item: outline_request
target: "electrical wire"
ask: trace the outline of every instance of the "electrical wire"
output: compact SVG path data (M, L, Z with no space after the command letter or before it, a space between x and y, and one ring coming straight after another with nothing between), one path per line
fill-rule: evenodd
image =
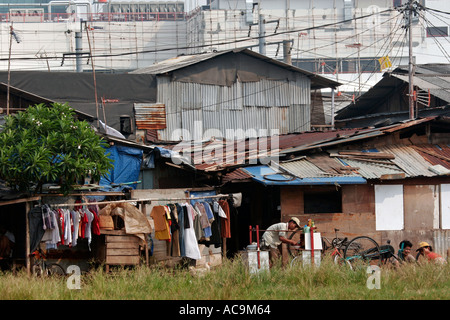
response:
M431 37L441 52L447 60L448 61L450 62L450 56L441 43L439 42L438 37L432 35L429 37ZM436 28L423 14L421 17L426 24L424 26L422 22L420 22L425 29L429 26ZM443 36L445 35L443 34L442 34ZM439 38L443 38L441 37L439 37Z
M220 42L212 44L200 44L193 46L182 46L165 48L146 50L140 50L124 52L120 53L98 54L92 54L93 58L99 58L116 57L140 54L161 52L177 50L199 49L213 46L217 46L240 43L248 41L257 40L264 38L268 38L285 34L289 34L307 31L317 29L324 28L362 19L385 13L393 11L391 9L387 9L382 11L349 19L331 23L323 24L323 25L292 30L281 31L274 34L267 34L264 36L250 37L240 38L242 39L227 40ZM38 60L41 58L33 57L14 57L10 60ZM75 57L66 57L66 59L75 59ZM0 61L8 59L0 58Z
M450 41L447 39L448 35L448 30L446 34L442 31L432 23L424 16L426 15L421 15L421 17L426 24L426 27L421 21L422 26L427 30L429 29L427 27L432 26L430 27L434 28L443 36L438 37L432 34L430 36L434 41L446 59L450 62L450 55L445 49L438 39L438 38L441 39L442 38L450 44Z

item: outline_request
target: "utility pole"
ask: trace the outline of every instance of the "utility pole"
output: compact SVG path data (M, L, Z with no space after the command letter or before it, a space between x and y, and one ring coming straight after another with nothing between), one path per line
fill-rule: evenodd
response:
M409 113L410 119L415 119L414 110L414 87L413 78L414 74L413 55L412 51L413 49L412 40L413 42L412 31L412 26L413 8L413 4L414 0L409 0L407 12L408 12L408 21L407 19L409 38L409 93Z
M265 27L265 20L264 15L261 14L260 13L258 18L259 20L259 53L263 55L266 55L266 50Z

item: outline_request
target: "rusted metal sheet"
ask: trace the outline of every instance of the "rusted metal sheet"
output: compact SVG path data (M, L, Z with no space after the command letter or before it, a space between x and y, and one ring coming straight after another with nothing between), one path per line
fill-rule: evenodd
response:
M146 129L150 130L155 129L164 129L167 127L166 122L165 104L136 104L135 109L136 125L137 129L141 129L145 130Z
M384 152L391 153L395 155L395 159L391 160L394 163L406 173L407 177L414 177L423 176L428 177L436 175L429 170L430 163L425 160L415 149L410 146L388 145L380 148L379 149L380 152Z
M415 150L419 152L425 159L433 165L441 165L446 168L450 170L450 147L446 145L421 145L419 146L414 146Z

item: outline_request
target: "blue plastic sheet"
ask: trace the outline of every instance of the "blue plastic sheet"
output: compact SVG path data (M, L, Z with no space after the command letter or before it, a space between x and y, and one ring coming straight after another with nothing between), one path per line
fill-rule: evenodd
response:
M140 149L118 145L114 145L105 150L105 153L110 153L109 158L115 161L113 163L114 166L108 174L100 179L99 185L113 188L120 188L125 185L134 189L136 188L139 177L143 156L143 151Z

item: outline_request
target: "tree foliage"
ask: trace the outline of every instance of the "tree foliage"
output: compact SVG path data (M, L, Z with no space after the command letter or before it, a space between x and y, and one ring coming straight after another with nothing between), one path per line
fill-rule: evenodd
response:
M87 122L75 119L74 111L66 104L53 103L51 107L40 104L29 107L26 111L5 117L5 123L0 134L0 177L4 180L13 188L20 191L37 192L41 190L43 184L56 182L60 184L62 192L68 193L78 181L89 173L96 181L112 168L112 163L105 151L107 144L102 138L97 135Z

